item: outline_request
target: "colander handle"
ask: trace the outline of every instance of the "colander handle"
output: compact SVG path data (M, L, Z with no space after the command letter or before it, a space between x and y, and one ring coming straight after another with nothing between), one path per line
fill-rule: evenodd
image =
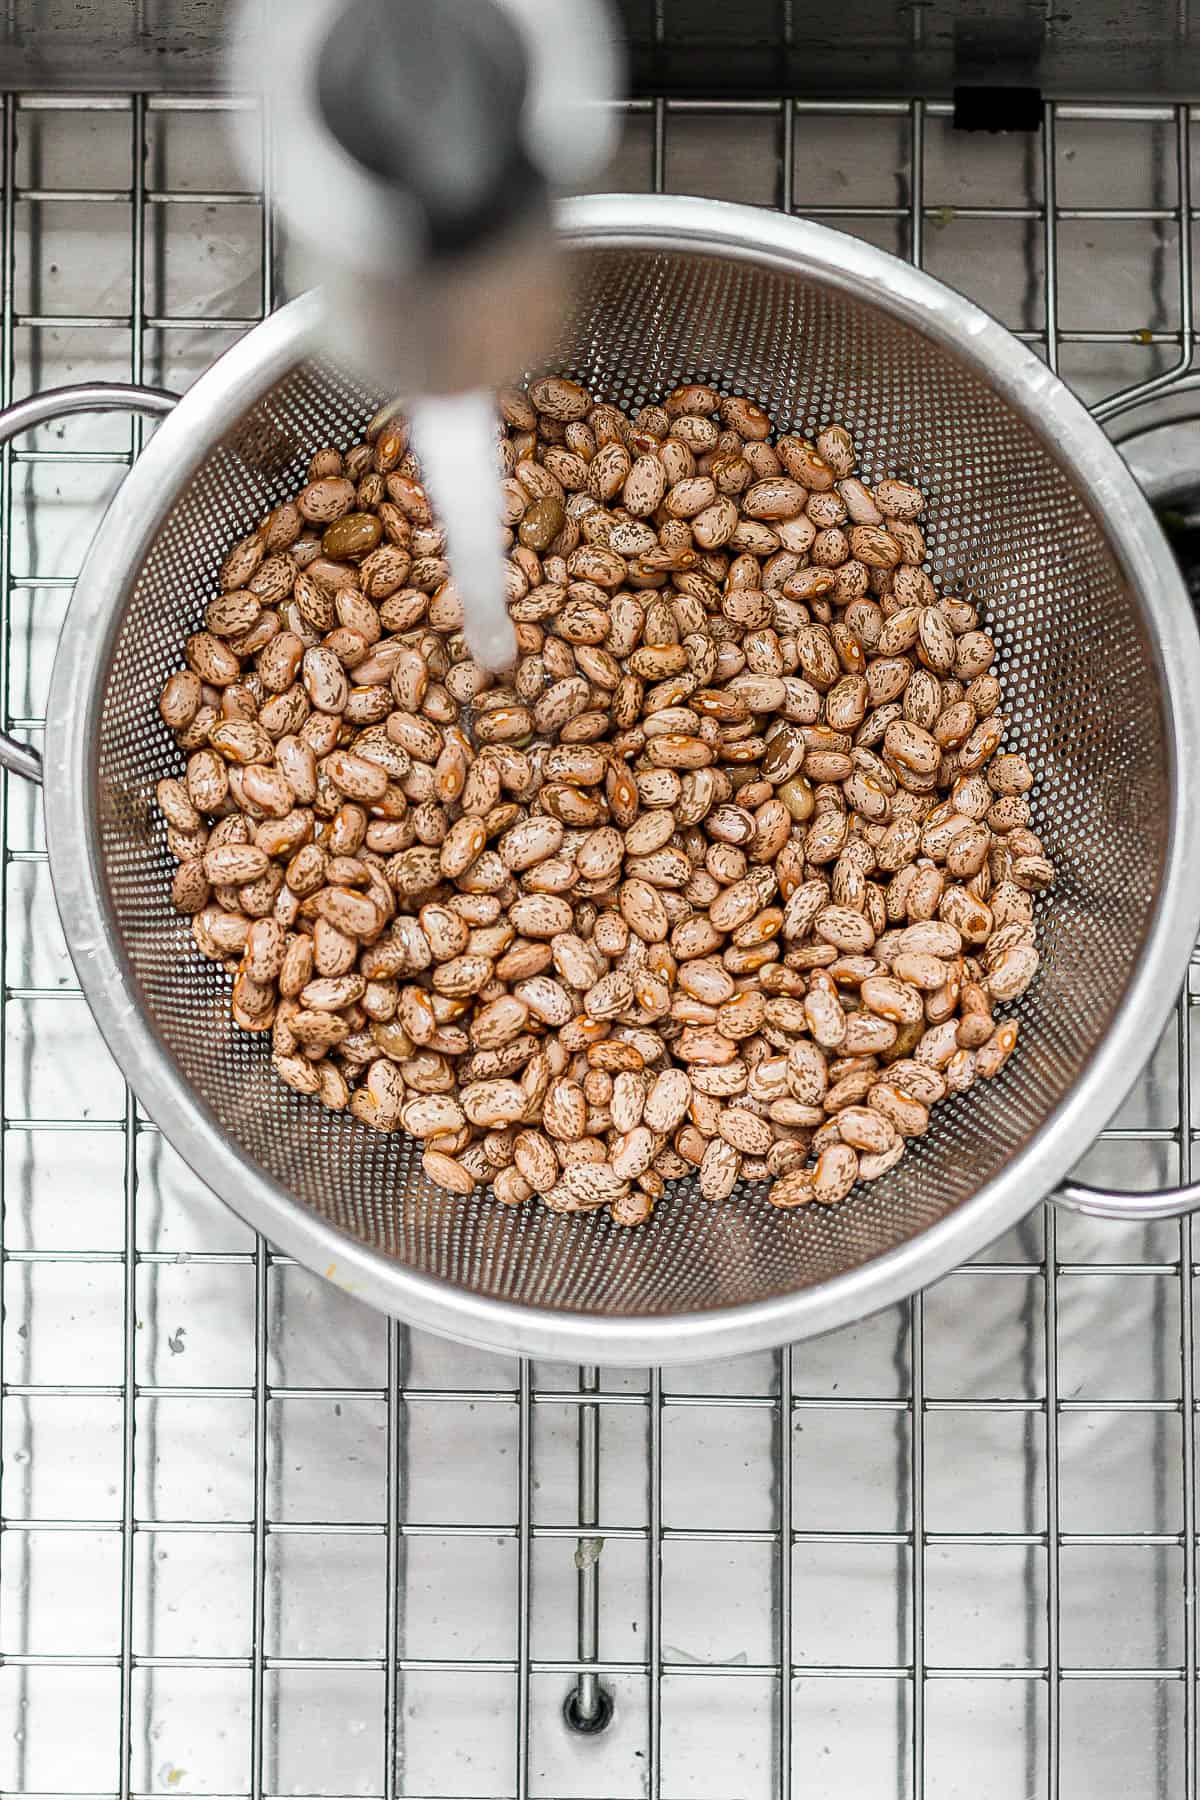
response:
M1200 1182L1169 1189L1132 1192L1102 1189L1070 1181L1064 1183L1048 1197L1064 1209L1104 1219L1134 1223L1155 1221L1178 1217L1200 1210Z
M0 446L23 432L57 417L82 412L104 412L122 410L163 417L177 404L179 396L167 390L134 384L112 383L84 383L65 386L17 401L0 411ZM42 781L42 759L37 751L0 730L0 766L38 784Z

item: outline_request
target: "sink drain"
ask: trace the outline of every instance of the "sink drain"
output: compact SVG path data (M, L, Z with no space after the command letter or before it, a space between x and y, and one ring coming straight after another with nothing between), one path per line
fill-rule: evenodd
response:
M595 1706L592 1712L585 1711L577 1688L571 1688L563 1703L563 1715L570 1729L583 1735L593 1735L604 1731L612 1719L614 1708L614 1702L608 1690L598 1686L595 1696Z

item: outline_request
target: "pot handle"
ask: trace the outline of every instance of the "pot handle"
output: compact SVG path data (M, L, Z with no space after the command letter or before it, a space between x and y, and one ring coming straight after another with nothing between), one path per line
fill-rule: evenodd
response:
M0 446L23 432L57 417L80 412L101 412L124 410L161 417L170 412L177 403L179 396L167 390L133 384L95 382L68 385L20 400L0 411ZM0 766L40 785L42 778L42 759L40 753L0 730Z

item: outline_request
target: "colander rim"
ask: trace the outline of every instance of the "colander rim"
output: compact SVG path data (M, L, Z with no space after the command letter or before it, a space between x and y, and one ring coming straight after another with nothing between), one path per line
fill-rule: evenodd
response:
M442 1279L413 1270L327 1225L259 1168L245 1164L209 1109L176 1070L148 1015L119 941L101 874L92 746L99 724L104 670L128 592L178 491L225 430L315 347L319 296L306 293L253 328L196 382L155 435L118 492L86 556L64 626L49 692L45 776L46 831L52 879L68 947L99 1030L146 1111L198 1177L268 1241L363 1300L423 1328L489 1349L577 1361L635 1365L679 1363L752 1351L831 1330L905 1297L980 1251L1053 1189L1098 1133L1135 1078L1166 1019L1190 956L1200 916L1200 785L1179 778L1200 760L1200 640L1182 580L1145 499L1101 428L1048 367L983 310L925 273L868 244L822 226L745 206L676 196L604 195L569 202L558 225L571 248L658 248L753 260L791 273L804 272L874 303L932 338L994 386L1047 445L1105 520L1111 545L1143 607L1167 707L1170 811L1164 879L1118 1023L1054 1111L1003 1170L945 1218L853 1270L793 1293L710 1311L612 1317L554 1310L468 1292Z

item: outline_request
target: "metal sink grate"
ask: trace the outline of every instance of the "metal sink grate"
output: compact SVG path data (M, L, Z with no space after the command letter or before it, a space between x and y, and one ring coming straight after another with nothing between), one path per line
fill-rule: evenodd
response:
M911 1305L795 1351L666 1375L516 1366L391 1326L254 1239L195 1184L134 1106L91 1028L57 931L38 817L25 790L0 790L5 1323L0 1508L0 1790L21 1795L362 1795L413 1800L759 1800L762 1796L1195 1797L1196 1547L1191 1223L1128 1228L1042 1214ZM1150 385L1191 386L1192 116L1185 107L1058 106L1035 137L962 137L935 103L656 103L631 105L613 186L678 188L793 208L912 255L1002 316L1107 415ZM218 103L142 97L88 100L9 95L3 103L0 401L65 379L130 377L181 386L288 289L287 247L273 243L268 187L237 192ZM76 420L0 452L0 705L11 728L37 739L56 626L98 508L138 444L136 425ZM1186 1002L1084 1172L1118 1186L1189 1178L1194 1144L1190 1007ZM614 1702L605 1730L569 1731L562 1706L591 1719Z

